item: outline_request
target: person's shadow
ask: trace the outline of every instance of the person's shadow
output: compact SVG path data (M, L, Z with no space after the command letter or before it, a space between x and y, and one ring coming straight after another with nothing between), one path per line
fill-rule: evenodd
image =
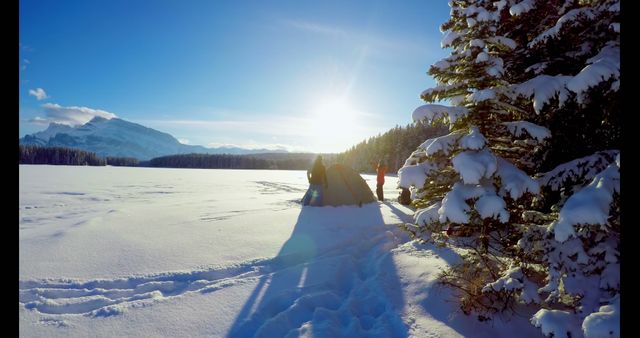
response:
M285 242L278 254L267 267L269 271L260 277L259 282L235 319L227 335L231 337L283 337L291 335L296 337L305 333L318 337L373 336L407 337L407 330L399 314L405 302L395 266L389 250L397 245L397 238L389 231L391 227L384 224L379 204L372 203L357 207L303 207L290 238Z

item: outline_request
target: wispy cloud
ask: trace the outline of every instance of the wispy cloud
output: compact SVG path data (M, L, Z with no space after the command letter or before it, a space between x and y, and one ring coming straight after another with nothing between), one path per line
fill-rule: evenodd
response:
M36 118L29 119L28 122L39 125L46 125L50 123L51 122L47 119L40 117L34 117Z
M20 70L22 71L26 70L28 64L30 64L30 61L27 59L23 59L22 64L20 66Z
M344 29L333 26L308 21L296 20L283 20L282 23L288 26L302 30L311 32L316 33L339 36L345 36L350 35Z
M305 20L293 20L287 19L280 22L288 27L312 33L324 35L343 39L355 45L368 50L373 54L380 54L396 56L405 53L419 53L420 56L430 54L428 41L420 41L402 36L393 36L385 34L377 33L346 27L341 27L334 25Z
M19 43L19 48L27 52L31 52L35 50L34 48L28 45L24 44L20 42Z
M29 91L29 95L34 96L35 96L38 101L45 100L43 99L49 98L44 90L45 89L39 88L34 89L30 89Z
M97 116L109 119L116 117L116 115L107 111L85 107L72 106L66 107L53 103L47 103L42 105L46 117L36 117L30 120L31 123L42 124L53 122L72 126L84 124Z
M182 144L188 144L186 145L190 144L190 140L183 138L178 138L178 141Z
M30 62L31 61L26 58L22 58L23 55L26 56L26 54L31 52L35 50L31 47L20 42L19 43L19 50L20 56L22 59L20 62L20 72L25 71L30 63Z
M254 133L252 134L269 135L298 136L304 134L300 129L300 119L284 117L260 120L139 120L135 122L159 128L174 127L179 126L185 128L206 130L212 132L227 132L231 130L236 130Z

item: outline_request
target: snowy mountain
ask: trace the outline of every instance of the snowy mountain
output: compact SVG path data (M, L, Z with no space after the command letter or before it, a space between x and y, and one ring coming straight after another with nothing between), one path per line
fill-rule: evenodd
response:
M227 154L243 154L273 152L275 150L261 149L248 149L232 147L208 148L202 146L182 144L170 134L117 118L108 119L97 117L83 125L72 127L52 122L46 130L25 136L19 140L20 144L28 144L46 146L55 146L75 148L93 152L100 156L134 157L140 160L148 160L152 158L166 155L192 153Z

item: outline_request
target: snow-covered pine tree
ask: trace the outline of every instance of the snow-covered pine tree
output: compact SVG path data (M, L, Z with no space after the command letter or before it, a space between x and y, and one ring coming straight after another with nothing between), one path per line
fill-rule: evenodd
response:
M483 316L488 312L501 311L511 306L521 290L511 289L497 289L493 292L483 292L486 285L497 280L503 272L513 268L507 253L515 243L513 224L519 222L525 206L539 190L539 184L529 176L534 173L534 156L550 133L548 129L535 124L537 115L528 100L514 98L509 67L521 66L521 51L517 49L527 37L517 36L515 40L509 36L512 30L505 27L514 24L506 2L461 0L450 2L451 18L440 28L446 33L441 47L452 47L451 55L430 67L429 74L436 79L438 86L424 91L421 96L427 102L447 100L453 105L428 104L417 108L413 114L413 120L449 124L450 134L425 141L406 162L400 173L400 186L413 188L417 198L416 227L406 226L415 235L443 244L448 238L441 233L447 228L470 236L468 240L456 242L468 250L464 256L464 262L445 273L442 280L462 291L461 308L465 313L478 312ZM525 277L535 272L524 269ZM513 101L523 101L518 107Z
M564 1L552 17L552 26L533 31L534 36L526 47L544 68L537 72L537 76L549 75L561 80L560 85L551 92L559 98L540 114L552 134L544 154L540 169L548 172L536 175L541 186L544 203L543 212L559 211L557 218L546 227L544 235L536 246L543 247L546 270L545 285L539 290L542 308L532 319L532 323L540 328L545 335L581 337L619 337L619 320L620 276L619 261L620 225L619 148L621 143L620 98L620 79L619 1ZM520 244L528 246L526 238Z
M449 124L451 134L427 140L407 159L399 174L401 187L411 187L416 199L415 225L405 226L416 236L442 244L447 241L441 230L457 225L470 237L464 241L456 240L467 248L463 263L445 272L442 281L462 291L461 306L464 312L481 312L483 319L487 312L504 310L518 302L540 304L541 309L531 320L546 334L580 336L590 336L608 329L615 335L619 330L616 322L619 310L619 153L616 149L620 143L619 80L619 1L552 1L516 0L488 1L450 0L451 18L440 28L445 34L441 47L451 47L451 54L431 67L428 73L436 79L438 86L424 91L421 96L427 103L448 100L451 105L426 104L413 112L414 120Z

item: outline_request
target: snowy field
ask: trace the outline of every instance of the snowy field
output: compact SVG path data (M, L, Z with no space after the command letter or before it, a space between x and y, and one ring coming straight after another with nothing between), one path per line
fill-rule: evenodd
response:
M439 269L459 259L452 251L415 244L396 225L411 220L413 211L397 203L396 177L386 177L385 200L358 207L302 207L299 202L308 185L303 171L167 169L149 168L42 166L20 165L19 210L19 293L20 337L114 337L119 336L148 337L225 337L408 337L540 337L541 333L527 322L530 314L484 323L458 313L448 290L434 285ZM374 192L375 175L363 175Z

